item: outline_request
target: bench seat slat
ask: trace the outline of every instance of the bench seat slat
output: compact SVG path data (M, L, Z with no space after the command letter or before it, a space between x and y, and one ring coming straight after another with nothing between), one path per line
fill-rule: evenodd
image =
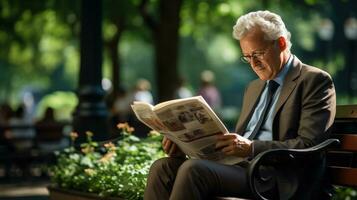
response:
M345 186L356 187L357 185L357 168L339 167L335 166L331 166L330 165L329 170L331 173L331 179L333 184L336 185L341 185Z

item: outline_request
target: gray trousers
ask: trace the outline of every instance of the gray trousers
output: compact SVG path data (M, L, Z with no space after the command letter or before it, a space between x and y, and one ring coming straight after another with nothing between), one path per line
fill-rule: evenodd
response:
M154 162L150 169L144 196L144 200L205 200L219 196L242 197L249 196L249 187L248 187L246 170L244 167L237 165L225 165L206 160L197 160L191 159L187 160L180 158L175 158L165 157Z

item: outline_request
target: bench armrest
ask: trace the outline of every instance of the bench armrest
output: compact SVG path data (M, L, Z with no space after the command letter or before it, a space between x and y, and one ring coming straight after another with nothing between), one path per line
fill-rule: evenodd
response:
M274 149L265 151L256 156L252 161L248 169L248 180L250 188L255 198L264 200L269 199L263 195L261 191L259 191L259 184L263 184L269 181L271 177L267 177L261 174L260 170L262 166L267 167L272 167L279 171L285 171L286 173L293 174L299 170L299 166L298 164L300 161L305 162L305 158L316 156L321 156L321 153L326 151L329 146L339 144L339 139L329 139L315 146L309 148L301 149ZM297 187L291 187L290 191L283 191L288 193L283 194L284 197L292 197L297 190ZM291 175L288 182L294 182L299 178L297 174L295 175Z

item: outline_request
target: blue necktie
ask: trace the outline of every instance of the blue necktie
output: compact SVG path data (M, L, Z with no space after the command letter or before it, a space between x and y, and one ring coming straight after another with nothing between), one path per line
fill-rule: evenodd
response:
M248 138L249 140L255 139L265 121L266 117L269 112L274 94L279 86L280 85L276 82L272 80L270 80L268 84L268 92L267 97L264 108L254 129L251 134Z

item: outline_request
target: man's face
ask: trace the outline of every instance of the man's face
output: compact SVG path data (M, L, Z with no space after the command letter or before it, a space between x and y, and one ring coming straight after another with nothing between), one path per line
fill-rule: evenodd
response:
M282 54L276 41L269 41L264 39L264 33L260 29L256 28L250 32L240 39L240 44L243 55L249 63L254 71L258 76L262 80L271 80L275 78L282 68L283 60Z

